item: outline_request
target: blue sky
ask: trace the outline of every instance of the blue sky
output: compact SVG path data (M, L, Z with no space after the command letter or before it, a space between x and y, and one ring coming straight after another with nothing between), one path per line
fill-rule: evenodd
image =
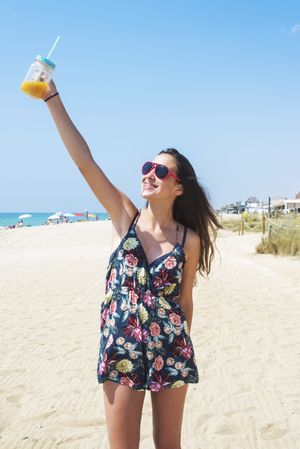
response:
M54 78L70 116L88 143L94 158L114 184L128 195L139 208L145 202L140 196L140 168L143 162L154 157L162 148L175 147L189 158L214 207L256 195L260 201L275 196L293 197L300 188L300 1L252 1L247 3L235 1L91 1L79 2L63 1L40 2L28 0L2 2L0 9L1 84L2 122L0 137L1 163L0 190L0 212L8 211L104 210L90 189L61 142L44 103L27 97L18 88L35 54L47 55L57 35L62 36L52 58L57 65Z

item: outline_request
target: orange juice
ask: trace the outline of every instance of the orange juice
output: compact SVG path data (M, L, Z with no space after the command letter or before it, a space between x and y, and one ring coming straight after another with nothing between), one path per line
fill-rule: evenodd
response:
M48 88L48 82L40 81L23 81L21 85L21 90L25 93L33 97L33 98L40 99L44 96Z

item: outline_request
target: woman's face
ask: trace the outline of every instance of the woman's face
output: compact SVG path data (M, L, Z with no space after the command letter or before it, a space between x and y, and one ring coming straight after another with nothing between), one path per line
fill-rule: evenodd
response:
M170 176L164 180L158 178L155 173L154 169L145 175L142 175L141 186L141 196L145 199L150 201L155 200L164 200L169 199L173 201L179 194L182 194L182 185L174 178ZM167 154L160 154L155 157L152 161L153 162L166 165L171 171L177 175L177 168L175 159L171 155Z

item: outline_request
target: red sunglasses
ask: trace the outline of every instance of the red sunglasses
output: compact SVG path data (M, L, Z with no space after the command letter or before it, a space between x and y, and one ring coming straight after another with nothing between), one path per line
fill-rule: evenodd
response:
M145 175L149 173L154 169L155 169L155 174L159 179L166 180L168 177L172 177L181 182L181 181L166 165L160 164L156 164L158 163L148 161L143 164L142 169L142 174Z

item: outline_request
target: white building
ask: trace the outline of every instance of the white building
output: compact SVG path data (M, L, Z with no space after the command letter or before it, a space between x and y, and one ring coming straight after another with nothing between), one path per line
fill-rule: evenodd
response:
M250 202L246 204L245 209L247 212L252 213L258 213L260 214L269 212L268 211L268 204L262 202L252 203Z
M245 206L245 210L250 213L254 213L258 212L259 204L258 202L247 202Z
M278 199L273 199L271 202L271 210L281 212L285 214L292 213L300 213L300 199L292 199L276 198Z

